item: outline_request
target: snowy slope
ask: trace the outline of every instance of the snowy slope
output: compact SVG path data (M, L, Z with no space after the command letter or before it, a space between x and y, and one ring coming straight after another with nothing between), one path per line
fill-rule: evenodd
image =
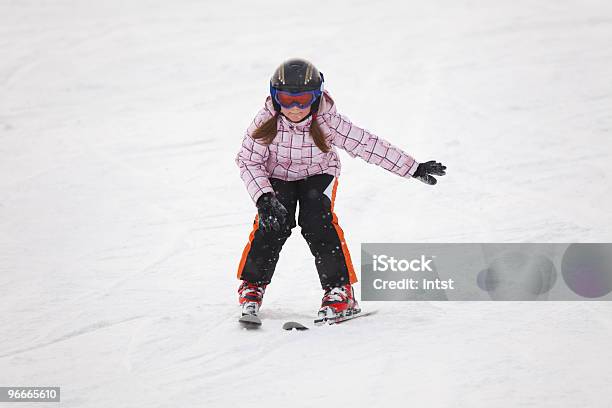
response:
M612 156L612 87L612 6L607 1L390 1L375 5L367 1L293 5L286 2L194 1L0 1L0 385L61 385L63 407L93 407L296 406L559 407L608 407L612 404L611 305L606 302L483 302L363 303L380 314L344 325L301 333L281 332L285 319L310 320L322 297L312 258L298 228L285 246L262 310L266 325L258 332L242 332L236 325L236 270L255 212L233 162L244 130L265 99L268 78L277 63L290 56L308 57L321 68L342 113L422 160L437 159L448 165L448 174L433 188L349 158L345 153L336 206L355 264L360 264L360 242L611 242L612 179L607 170Z

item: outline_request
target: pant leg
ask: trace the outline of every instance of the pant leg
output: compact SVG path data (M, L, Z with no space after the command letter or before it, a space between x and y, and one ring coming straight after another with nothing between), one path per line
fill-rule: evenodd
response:
M251 283L265 284L269 284L271 280L283 245L291 234L292 230L296 225L295 219L296 207L298 199L298 181L286 181L274 178L270 178L271 184L275 191L276 198L284 205L288 212L286 223L282 226L281 231L264 231L259 228L259 218L256 214L253 225L253 229L249 236L249 241L244 248L237 275L239 279L245 280Z
M298 191L299 201L299 210L298 223L301 228L301 232L315 258L315 263L322 287L325 288L343 285L356 282L357 280L347 244L344 238L344 234L338 223L337 217L333 210L334 203L337 186L337 179L328 174L320 174L299 181Z

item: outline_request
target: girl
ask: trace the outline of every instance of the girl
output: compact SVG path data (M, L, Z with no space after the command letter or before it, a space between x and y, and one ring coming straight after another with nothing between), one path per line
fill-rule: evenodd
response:
M296 225L295 212L299 201L299 213L297 223L315 258L315 263L324 293L317 320L331 322L361 312L351 286L357 279L342 229L334 212L334 204L341 167L336 147L344 149L350 156L364 159L404 178L413 177L431 186L437 182L433 175L444 175L446 167L434 161L419 164L408 154L381 138L353 124L345 117L339 114L329 93L323 90L324 77L311 62L301 59L292 59L280 64L270 80L270 95L248 129L236 158L242 179L258 211L238 268L238 278L242 280L238 293L243 315L257 315L267 286L271 281L281 248Z

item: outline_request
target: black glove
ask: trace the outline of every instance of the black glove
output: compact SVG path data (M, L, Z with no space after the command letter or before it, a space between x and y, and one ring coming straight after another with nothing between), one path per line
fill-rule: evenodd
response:
M258 210L259 220L259 227L264 231L272 231L270 230L280 231L282 225L285 223L288 212L285 208L272 193L263 193L258 199L256 205Z
M435 185L438 181L431 174L441 176L445 175L446 166L442 165L442 164L432 160L424 163L420 163L417 168L413 176L415 178L419 180L424 183L431 185Z

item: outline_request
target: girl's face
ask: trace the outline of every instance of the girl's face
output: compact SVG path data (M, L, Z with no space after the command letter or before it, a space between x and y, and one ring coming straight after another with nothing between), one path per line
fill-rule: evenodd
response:
M290 121L295 122L299 122L305 118L310 112L310 107L303 109L298 108L300 107L295 106L293 107L288 109L283 107L281 107L281 113L289 119Z

